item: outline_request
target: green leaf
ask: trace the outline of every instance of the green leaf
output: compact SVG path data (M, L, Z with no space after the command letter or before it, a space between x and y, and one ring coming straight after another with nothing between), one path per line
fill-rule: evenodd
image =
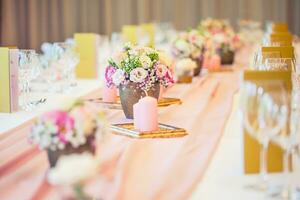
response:
M131 56L127 59L122 61L121 64L122 69L127 73L129 73L134 69L142 66L141 62L140 61L138 56Z
M147 55L151 60L152 62L155 61L159 60L159 54L158 53L154 51L155 52L152 52Z
M110 65L116 68L119 68L116 63L111 57L108 61L109 65Z

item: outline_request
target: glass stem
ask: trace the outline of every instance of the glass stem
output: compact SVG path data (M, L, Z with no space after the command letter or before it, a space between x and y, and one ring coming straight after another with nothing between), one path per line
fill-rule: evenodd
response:
M286 149L285 153L284 151L283 162L283 171L285 179L285 182L282 193L282 197L285 199L288 199L289 195L290 183L289 184L290 179L289 172L290 172L289 167L289 161L290 153L291 153L289 149Z
M264 185L267 181L267 155L268 145L269 141L267 139L261 144L260 153L260 176L262 179Z

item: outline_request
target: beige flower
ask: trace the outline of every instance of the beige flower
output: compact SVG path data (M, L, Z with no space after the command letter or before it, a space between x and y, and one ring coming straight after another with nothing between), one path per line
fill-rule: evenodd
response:
M172 61L171 57L166 54L165 52L161 51L159 53L159 59L160 63L161 63L169 67L170 66L171 66L173 61Z
M91 177L97 172L98 164L95 158L92 154L88 153L84 152L86 153L78 154L74 154L61 156L58 161L56 165L56 167L50 169L50 170L48 174L48 180L51 184L58 185L65 185L70 186L81 182L82 181L86 180Z

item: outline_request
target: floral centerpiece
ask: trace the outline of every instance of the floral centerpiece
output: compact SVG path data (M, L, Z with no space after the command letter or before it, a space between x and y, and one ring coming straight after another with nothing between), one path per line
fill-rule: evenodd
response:
M204 49L205 43L206 38L197 30L193 29L186 32L181 33L172 44L172 53L178 60L182 59L189 58L193 59L197 64L197 66L194 70L194 75L198 75L200 73L202 66L203 58L202 54Z
M99 168L99 162L97 159L97 157L87 152L80 154L76 154L64 155L59 158L57 165L49 170L47 176L49 184L56 185L70 187L72 188L71 193L61 194L62 199L70 199L87 200L91 200L96 198L85 192L84 187L87 181L95 176Z
M166 61L159 51L149 47L133 46L126 44L123 49L115 55L108 61L109 64L106 68L105 73L105 77L106 83L108 87L115 86L119 88L120 97L123 110L127 118L133 118L133 105L143 96L149 95L158 99L160 90L160 85L167 87L173 83L174 83L173 77L167 62Z
M206 55L211 56L216 53L220 55L222 64L232 64L234 60L234 54L241 46L239 35L235 33L233 29L230 25L227 20L213 19L209 18L207 19L202 21L198 27L199 31L203 33L207 38L206 46L206 50L210 53Z
M178 61L175 66L175 72L177 76L177 82L180 83L188 83L192 82L192 77L194 69L197 68L197 65L195 61L194 61L190 58L185 58Z
M242 42L247 45L255 45L258 41L262 41L263 35L263 30L261 27L261 23L257 21L249 20L239 20L238 24L239 26L239 35Z
M76 153L89 152L95 155L97 142L101 135L107 131L106 121L103 112L91 105L80 100L76 100L71 103L71 105L64 108L54 110L46 113L37 119L31 131L29 139L33 144L37 144L40 149L47 150L50 167L55 167L56 164L61 155L66 155Z

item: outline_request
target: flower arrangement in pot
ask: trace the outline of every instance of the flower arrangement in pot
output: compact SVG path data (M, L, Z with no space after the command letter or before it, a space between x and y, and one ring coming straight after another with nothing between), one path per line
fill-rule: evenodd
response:
M112 58L108 60L109 65L106 67L105 74L105 78L107 86L110 87L115 86L119 88L119 91L121 103L126 118L133 119L133 105L138 102L139 98L146 96L150 96L154 97L158 99L160 91L160 86L167 87L174 83L173 77L169 67L160 56L160 52L152 48L148 47L136 46L131 46L129 43L124 46L123 50L119 52Z
M36 121L32 128L29 138L30 142L39 146L39 148L47 151L49 163L51 168L55 167L60 157L64 155L68 155L78 153L88 152L92 154L96 154L96 145L103 134L107 132L107 127L105 118L103 112L91 104L80 100L74 100L70 105L63 108L56 109L45 113L40 117Z
M172 49L172 53L177 59L177 60L189 58L196 62L197 66L194 70L194 71L193 75L196 76L200 74L202 68L203 60L203 53L206 39L202 33L195 29L193 29L179 34L175 41L173 42Z
M198 28L201 33L202 31L205 36L206 34L207 39L205 47L207 51L213 52L217 54L221 57L221 64L233 64L235 52L241 47L241 43L238 34L235 33L233 29L230 25L226 20L212 19L208 18L210 19L203 20L199 26Z
M192 81L193 73L197 66L196 62L190 58L185 58L178 61L175 66L175 73L177 77L177 82L180 83L191 83Z

